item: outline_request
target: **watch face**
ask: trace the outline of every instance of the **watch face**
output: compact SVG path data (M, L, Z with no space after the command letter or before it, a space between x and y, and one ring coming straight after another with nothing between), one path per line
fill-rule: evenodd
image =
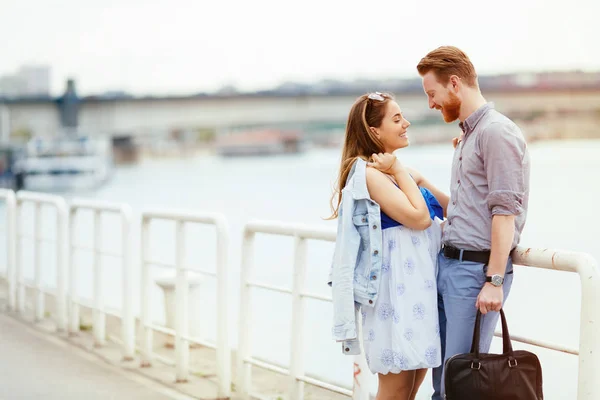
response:
M502 285L503 281L503 277L499 275L493 275L492 278L492 284L496 286L498 286Z

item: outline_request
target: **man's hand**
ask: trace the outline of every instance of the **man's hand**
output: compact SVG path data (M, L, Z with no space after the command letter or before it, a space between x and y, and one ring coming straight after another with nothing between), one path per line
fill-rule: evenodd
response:
M477 298L475 306L485 315L488 311L498 311L502 308L503 302L503 290L502 286L498 287L495 286L490 283L486 282L480 293Z

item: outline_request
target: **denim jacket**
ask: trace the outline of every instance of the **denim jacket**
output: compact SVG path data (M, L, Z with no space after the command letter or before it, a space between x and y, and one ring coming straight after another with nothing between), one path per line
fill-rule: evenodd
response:
M333 334L334 340L343 342L343 353L348 354L360 354L360 348L358 340L357 314L361 306L373 307L377 297L379 285L378 277L380 273L382 261L382 236L380 210L380 206L370 198L366 183L366 161L361 159L356 160L348 176L345 187L342 191L342 199L338 212L338 221L337 234L334 255L328 283L332 286L333 310L334 317Z
M342 353L350 355L360 354L357 320L361 307L373 307L377 298L379 286L379 278L382 262L382 232L380 206L369 197L366 181L366 161L359 158L354 164L348 176L345 187L342 191L342 199L338 212L338 223L335 249L328 282L332 288L333 310L333 336L336 341L342 342ZM443 209L435 197L426 188L420 188L428 207L431 218L437 217L443 219Z

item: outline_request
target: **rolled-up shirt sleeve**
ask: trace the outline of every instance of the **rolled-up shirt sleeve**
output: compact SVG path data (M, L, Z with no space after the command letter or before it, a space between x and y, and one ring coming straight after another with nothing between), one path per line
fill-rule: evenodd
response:
M518 127L510 123L498 122L490 125L482 136L481 148L488 184L489 193L487 199L487 203L492 215L518 215L524 212L523 203L526 189L525 184L525 171L524 160L526 153L526 142Z

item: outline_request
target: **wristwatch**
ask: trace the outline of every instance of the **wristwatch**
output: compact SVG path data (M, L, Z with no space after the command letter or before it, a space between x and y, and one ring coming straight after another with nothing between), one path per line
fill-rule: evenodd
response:
M504 280L503 276L496 274L495 275L486 277L486 282L490 282L493 285L497 287L503 286L502 285Z

